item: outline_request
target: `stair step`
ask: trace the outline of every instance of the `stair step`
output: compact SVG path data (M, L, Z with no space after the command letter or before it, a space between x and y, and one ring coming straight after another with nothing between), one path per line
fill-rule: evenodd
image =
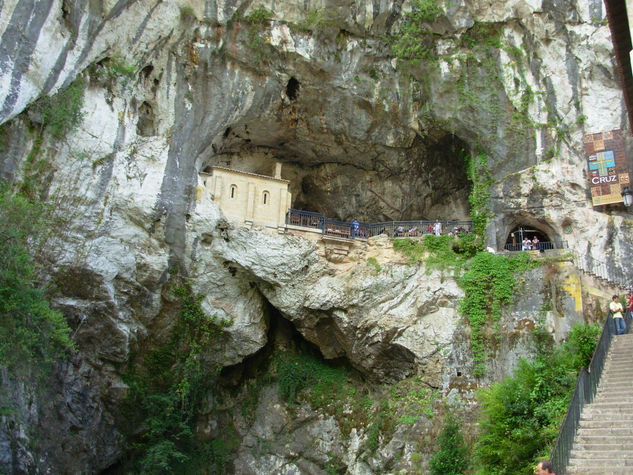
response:
M610 475L631 475L632 471L630 467L619 467L621 468L611 466L607 467L601 466L588 466L580 468L572 467L568 467L565 473L571 475L587 475L591 474Z
M625 377L627 377L633 375L633 369L629 368L623 369L615 368L608 369L610 368L608 368L604 371L603 372L602 377L606 377L608 378L616 376Z
M609 392L612 390L616 390L620 391L625 390L628 386L629 390L633 384L633 381L628 381L624 382L614 382L602 384L600 385L598 390L602 392L608 391Z
M633 416L633 408L621 404L607 403L592 403L584 408L584 412L585 411L593 416L595 414L615 414L624 415L628 414Z
M633 418L624 418L608 420L596 420L589 418L581 416L580 423L580 428L622 428L628 428L633 426Z
M569 467L585 467L589 466L598 467L633 467L633 459L607 458L609 457L601 458L592 457L592 458L586 457L588 458L569 458Z
M615 475L626 474L633 475L633 334L615 335L612 341L610 350L601 373L597 390L593 402L584 406L566 471L567 474L582 474Z
M570 461L574 460L579 464L585 464L589 463L602 464L613 462L615 460L622 465L629 465L633 464L633 454L629 451L622 451L618 454L609 453L608 457L599 454L588 452L579 452L573 449L570 454ZM613 457L617 455L617 459Z
M577 435L578 437L593 436L629 436L633 437L633 427L609 427L589 428L581 426L578 430Z
M633 396L625 396L621 397L616 394L607 393L602 395L598 395L594 398L594 402L591 404L600 403L619 404L623 406L627 406L633 408Z
M603 443L580 443L575 445L579 450L590 451L598 453L606 453L626 451L629 452L633 450L633 444Z
M612 434L608 435L590 434L585 435L577 435L575 440L583 444L602 444L606 445L633 446L633 435L621 435L616 437Z

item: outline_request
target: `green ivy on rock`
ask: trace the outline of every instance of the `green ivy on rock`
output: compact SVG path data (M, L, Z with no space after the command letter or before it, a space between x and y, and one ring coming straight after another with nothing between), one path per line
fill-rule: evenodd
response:
M501 317L502 306L512 302L518 286L515 277L515 273L522 273L541 264L533 259L526 253L521 253L514 257L510 257L484 252L480 252L473 257L469 270L461 277L460 285L464 289L465 295L461 302L460 313L466 316L471 328L471 337L473 357L476 364L474 374L481 375L485 373L484 363L486 355L486 331L492 323L494 336L498 334L498 323Z

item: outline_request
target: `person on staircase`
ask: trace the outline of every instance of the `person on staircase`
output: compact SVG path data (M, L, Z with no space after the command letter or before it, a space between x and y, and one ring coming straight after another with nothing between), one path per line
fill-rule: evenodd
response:
M550 462L548 461L542 461L537 464L535 471L535 475L555 475L553 468Z
M623 334L626 330L626 325L622 314L623 310L622 304L620 303L617 295L613 295L612 300L609 305L610 310L613 314L613 318L616 330L616 334L619 335Z
M627 307L627 314L633 313L633 292L629 292L626 297L627 301L626 305Z

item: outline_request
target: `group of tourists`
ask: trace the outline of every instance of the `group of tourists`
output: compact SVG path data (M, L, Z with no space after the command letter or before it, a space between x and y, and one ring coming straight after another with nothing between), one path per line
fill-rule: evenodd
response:
M524 251L533 250L537 250L541 252L545 252L537 236L535 235L531 241L528 237L524 238L522 242L522 250Z
M609 308L612 313L617 335L625 333L626 329L626 325L625 320L623 315L625 311L622 304L620 303L618 295L613 295L612 300L609 305ZM630 291L626 296L626 313L633 312L633 291Z

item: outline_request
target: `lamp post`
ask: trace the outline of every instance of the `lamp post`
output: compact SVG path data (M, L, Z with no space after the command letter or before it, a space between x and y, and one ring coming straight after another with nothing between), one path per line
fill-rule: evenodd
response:
M625 206L630 207L633 203L633 193L629 188L628 186L625 186L621 193Z

